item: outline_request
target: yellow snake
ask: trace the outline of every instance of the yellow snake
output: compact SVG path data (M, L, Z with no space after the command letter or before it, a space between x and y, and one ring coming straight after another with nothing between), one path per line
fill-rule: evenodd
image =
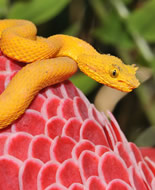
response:
M100 54L88 43L78 38L65 35L55 35L48 38L44 38L36 36L37 30L34 24L30 21L22 20L7 19L5 20L0 20L0 48L3 54L11 58L22 62L31 63L22 68L15 76L4 91L0 96L0 128L6 127L22 115L33 99L40 90L50 85L58 83L67 79L77 71L78 67L87 75L99 82L122 91L128 92L137 87L139 83L135 76L137 68L136 67L123 64L120 59L110 55Z

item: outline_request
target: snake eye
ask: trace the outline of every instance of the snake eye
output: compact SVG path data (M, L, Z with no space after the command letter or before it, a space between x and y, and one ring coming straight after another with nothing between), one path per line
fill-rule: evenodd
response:
M116 78L117 77L119 73L118 69L114 68L116 69L110 70L110 75L112 78Z

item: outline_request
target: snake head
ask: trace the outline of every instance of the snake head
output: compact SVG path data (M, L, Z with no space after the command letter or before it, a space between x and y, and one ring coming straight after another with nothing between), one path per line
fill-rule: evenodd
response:
M138 87L140 83L139 82L136 77L136 72L138 68L134 65L126 65L118 58L114 56L102 54L88 55L84 54L79 56L77 60L80 70L90 77L97 81L98 82L121 91L128 92L132 91L133 89Z

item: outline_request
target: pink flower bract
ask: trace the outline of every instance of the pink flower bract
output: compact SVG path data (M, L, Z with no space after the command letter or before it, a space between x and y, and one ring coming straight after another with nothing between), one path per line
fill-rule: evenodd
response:
M111 113L109 113L109 121L103 113L98 112L95 108L77 88L69 81L64 82L45 89L40 92L26 111L21 118L6 128L0 131L0 190L90 190L151 190L155 189L155 163L151 159L143 157L140 151L135 144L129 143L120 129L116 121ZM0 58L0 93L2 93L6 86L17 71L21 68L22 64L16 63L1 55Z

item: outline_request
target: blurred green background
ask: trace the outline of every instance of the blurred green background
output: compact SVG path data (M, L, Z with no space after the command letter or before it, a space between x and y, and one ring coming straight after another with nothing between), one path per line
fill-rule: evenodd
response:
M38 26L38 34L45 37L60 33L76 36L85 40L90 43L101 53L109 53L119 57L127 64L135 64L139 66L138 77L142 83L139 88L128 94L120 93L106 88L79 72L71 79L75 85L79 87L87 96L91 102L96 102L98 109L102 111L109 108L114 114L121 127L129 141L133 141L140 146L155 146L155 53L155 0L0 0L0 18L12 18L27 19L32 21Z

